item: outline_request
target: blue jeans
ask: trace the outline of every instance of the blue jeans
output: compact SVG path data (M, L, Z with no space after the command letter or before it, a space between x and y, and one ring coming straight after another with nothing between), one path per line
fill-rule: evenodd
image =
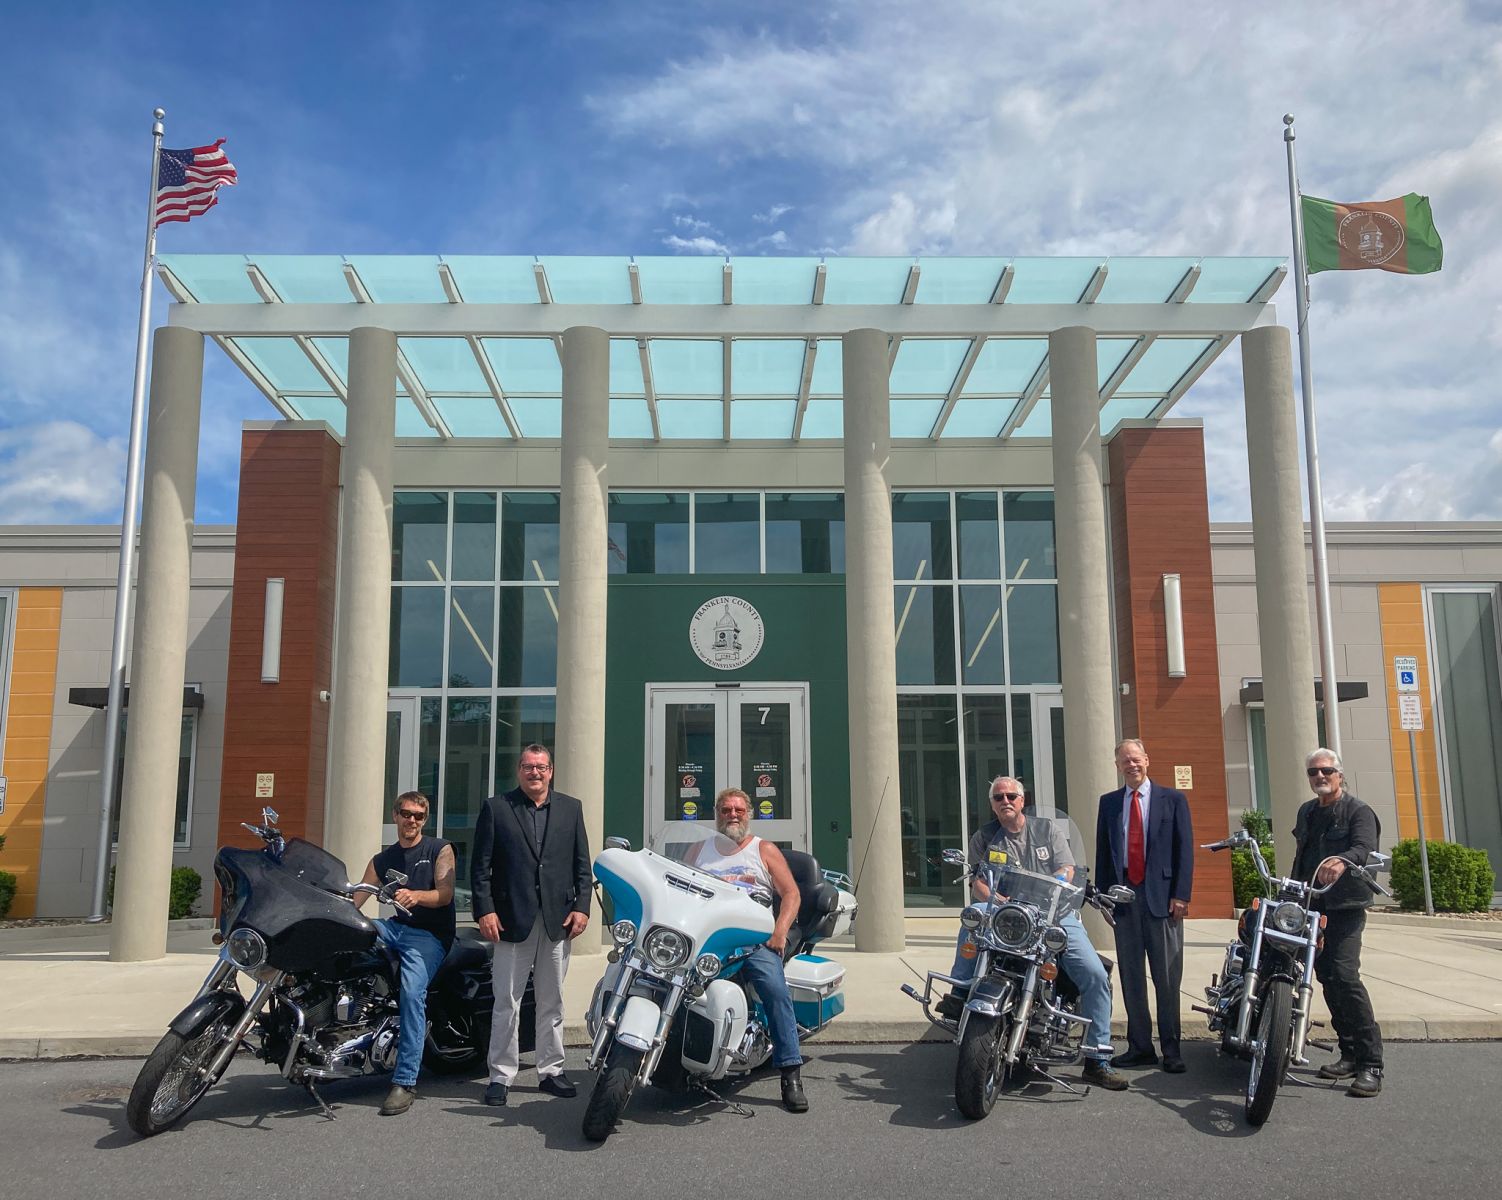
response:
M1086 1058L1108 1062L1112 1051L1110 1026L1112 999L1109 977L1077 914L1070 913L1060 923L1068 935L1068 943L1059 960L1064 970L1080 991L1080 1014L1090 1020L1091 1028L1082 1042L1082 1051ZM964 957L959 950L969 938L969 931L962 929L957 940L956 956L950 975L958 980L969 981L974 977L976 957ZM991 907L984 903L977 906L986 911Z
M781 956L765 946L759 946L739 966L747 981L755 987L765 1013L773 1049L773 1065L779 1068L800 1065L802 1061L795 1016L786 980Z
M393 1073L393 1083L409 1089L415 1086L422 1057L427 1028L426 1011L426 991L446 956L441 941L432 933L379 917L374 922L383 941L398 953L401 962L399 1007L400 1027L396 1064Z

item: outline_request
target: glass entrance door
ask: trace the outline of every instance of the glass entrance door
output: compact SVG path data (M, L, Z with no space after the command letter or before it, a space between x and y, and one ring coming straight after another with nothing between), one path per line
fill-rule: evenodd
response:
M646 824L648 839L662 824L673 821L713 821L714 796L724 787L739 786L751 799L754 833L783 847L807 851L809 841L807 770L807 684L721 688L686 685L648 685Z

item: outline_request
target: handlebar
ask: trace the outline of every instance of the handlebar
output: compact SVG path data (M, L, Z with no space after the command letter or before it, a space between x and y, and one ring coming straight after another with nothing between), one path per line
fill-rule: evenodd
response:
M409 916L413 913L411 909L397 902L394 898L394 889L403 886L405 882L391 881L381 887L363 882L352 884L347 894L352 898L361 894L374 896L382 903L390 904L404 915ZM386 895L388 889L392 889L392 895Z
M1249 831L1241 830L1218 842L1201 844L1200 848L1212 852L1217 852L1227 849L1245 848L1252 850L1254 863L1264 881L1270 884L1279 881L1268 869L1259 844ZM1320 866L1332 859L1338 859L1346 865L1345 874L1350 874L1375 892L1391 897L1393 893L1381 884L1367 867L1336 855L1332 855L1321 861ZM1339 876L1327 884L1319 888L1311 882L1286 879L1280 881L1298 883L1307 888L1311 898L1324 895L1344 876Z

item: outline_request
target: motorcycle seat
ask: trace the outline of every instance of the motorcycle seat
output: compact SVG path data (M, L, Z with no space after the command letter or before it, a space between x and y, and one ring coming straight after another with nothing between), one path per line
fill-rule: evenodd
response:
M784 856L800 894L799 912L789 932L785 960L797 954L807 940L824 936L828 929L820 929L838 908L838 890L825 880L817 860L811 855L796 850L785 850Z
M472 935L466 937L467 930L455 938L433 979L434 983L452 974L468 970L488 969L492 955L492 944Z

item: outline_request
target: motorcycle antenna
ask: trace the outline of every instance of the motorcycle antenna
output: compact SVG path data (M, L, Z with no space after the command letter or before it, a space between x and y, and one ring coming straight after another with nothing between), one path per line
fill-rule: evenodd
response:
M887 792L890 784L891 777L889 774L884 782L867 840L867 844L864 850L860 865L856 872L852 886L858 894L859 882L863 877L864 869L869 853Z

